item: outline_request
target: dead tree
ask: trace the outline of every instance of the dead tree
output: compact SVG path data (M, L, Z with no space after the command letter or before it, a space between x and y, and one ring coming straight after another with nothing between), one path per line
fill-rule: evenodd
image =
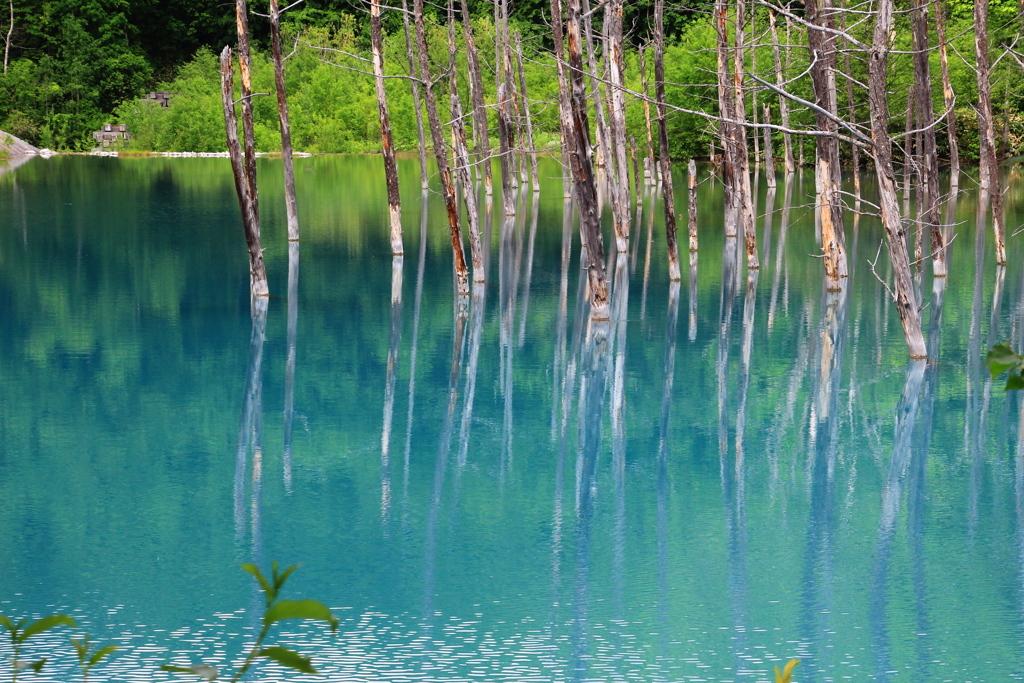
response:
M639 68L641 76L645 122L646 128L648 153L646 175L650 184L656 184L657 180L657 173L653 148L653 143L652 128L650 110L650 99L649 95L647 74L645 60L645 55L646 45L642 45L639 49Z
M846 90L848 117L848 122L851 126L856 124L856 110L854 100L854 80L852 76L850 50L850 42L844 39L845 52L844 57L845 62ZM855 199L859 202L861 195L861 186L859 148L858 144L851 144L851 161L853 173ZM846 29L845 13L840 13L840 29L845 35Z
M695 161L691 158L688 164L688 217L689 251L693 254L697 253L698 248L697 219L697 171ZM691 266L693 266L692 259L691 260Z
M516 210L512 192L515 172L512 157L515 145L514 129L512 118L511 69L508 65L507 44L504 34L504 22L502 14L502 0L495 0L495 52L496 93L498 108L497 120L502 178L502 191L505 216L515 215Z
M289 241L298 241L299 237L293 157L288 108L284 76L280 28L280 14L278 0L270 0L270 18L273 58L282 150L287 227Z
M9 27L5 39L4 61L3 66L3 73L6 74L8 69L10 47L12 39L14 22L14 7L13 0L9 0Z
M788 131L790 127L788 100L780 92L779 103L781 123L783 130L785 174L790 175L795 174L796 166L791 135ZM770 8L769 13L769 19L772 37L776 85L781 92L785 85L784 76L780 52L778 33L776 23L776 12Z
M672 283L682 280L678 261L677 232L669 145L667 127L667 113L665 89L664 58L664 28L663 24L664 0L655 0L654 54L655 68L655 85L659 135L659 152L663 182L663 192L666 238L668 256L669 278Z
M246 176L249 194L256 220L257 231L259 224L259 211L256 178L256 162L252 97L250 36L249 38L247 0L236 0L236 25L238 40L238 49L239 67L242 89L242 113L243 145Z
M426 148L420 94L420 81L416 78L417 70L417 61L414 57L414 43L412 39L409 24L409 13L407 9L407 0L402 0L402 15L406 46L406 52L415 112L417 127L421 183L421 189L425 192L428 188L428 177L426 157Z
M736 182L734 188L739 193L738 215L744 234L748 269L755 270L759 268L756 243L756 231L750 174L746 119L745 90L745 10L746 0L738 0L736 7L734 35L735 45L733 53L734 70L733 75L733 90L735 101L734 116L737 122L733 127L735 154L734 162L737 166L738 176L734 175Z
M532 119L523 66L523 57L520 34L518 30L514 34L516 49L517 68L525 118L526 130L526 147L530 159L532 187L534 192L539 192L540 189L536 148L534 140Z
M484 180L485 191L488 196L493 193L490 153L489 126L483 91L483 85L478 53L474 37L467 1L461 0L460 7L463 19L465 44L475 136L477 161L483 165L482 172Z
M393 255L404 255L401 219L401 203L398 176L386 95L383 61L384 55L380 0L371 0L370 24L371 30L372 61L381 135L381 141L388 198L390 226L390 240Z
M816 136L816 159L815 172L821 218L822 247L827 285L829 291L837 291L842 288L842 279L848 276L845 248L845 240L840 190L841 176L837 119L838 105L835 73L836 55L832 0L808 0L805 4L808 25L808 45L811 55L810 72L814 94L816 126L818 130L829 134Z
M617 253L628 253L630 219L628 190L629 179L626 144L626 132L625 103L623 89L625 84L624 69L623 24L623 0L610 0L605 12L605 29L608 39L609 84L608 91L610 124L609 129L609 144L613 157L614 176L612 185L614 225Z
M912 286L905 231L901 219L897 195L896 182L892 164L892 145L888 130L889 112L886 87L890 33L892 29L893 0L878 0L873 38L869 58L868 92L874 156L882 221L885 230L889 252L895 275L895 299L910 357L915 358L926 358L927 352L922 333L919 311Z
M776 177L776 166L772 144L771 129L766 125L771 123L771 118L770 107L766 102L764 105L764 122L766 126L763 130L763 150L765 170L767 186L772 189L776 188L777 184Z
M250 289L252 297L268 297L269 293L260 240L259 222L246 173L243 155L237 132L237 122L234 97L234 72L230 47L226 46L220 56L220 64L222 100L228 150L249 254L250 270Z
M563 25L562 17L561 0L550 0L554 52L557 70L559 97L559 117L563 170L562 174L563 184L563 198L572 198L572 181L570 156L572 152L571 147L573 141L571 105L568 86L569 80L566 72Z
M571 86L571 112L573 118L571 160L576 198L580 211L581 239L586 247L587 267L592 318L596 320L609 320L608 294L605 275L605 264L603 242L598 215L596 186L591 159L591 151L582 47L580 0L567 0L568 74Z
M429 58L426 41L423 10L423 0L414 0L413 7L414 20L419 58L419 80L425 85L424 94L433 147L447 212L454 257L458 294L464 296L469 294L469 280L462 242L457 199L448 162L436 101L430 85L431 81Z
M731 94L729 81L728 4L727 0L716 0L714 14L716 31L717 89L720 117L719 124L719 136L723 152L722 166L723 196L725 210L724 229L725 237L735 237L737 233L738 217L739 210L737 205L738 197L736 189L737 182L735 176L737 172L735 142L735 100Z
M1006 258L1003 218L1001 184L999 173L999 164L995 150L995 138L990 75L991 68L988 50L988 0L975 0L974 5L974 28L977 84L978 90L978 120L980 135L980 188L990 193L996 252L996 261L998 265L1006 265Z
M955 99L950 79L944 17L942 4L941 0L935 0L935 9L937 33L943 88L943 95L946 114L946 124L950 154L950 183L951 191L955 192L959 184L960 163L956 130L956 120L954 108Z
M922 199L919 209L924 225L930 230L933 267L933 276L944 278L947 274L945 240L940 222L939 191L937 148L929 59L927 0L914 0L912 20L916 46L914 58L917 124L921 137L919 156Z

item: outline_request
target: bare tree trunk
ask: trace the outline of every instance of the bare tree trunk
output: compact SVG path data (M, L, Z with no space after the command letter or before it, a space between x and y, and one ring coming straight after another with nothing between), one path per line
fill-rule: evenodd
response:
M733 53L734 63L734 95L736 100L734 113L737 123L734 127L736 158L739 174L738 182L735 186L739 192L739 218L742 225L745 242L748 269L755 270L759 269L756 241L756 230L751 186L746 121L746 109L744 93L745 66L744 62L745 40L745 10L746 0L738 0L736 5L735 48Z
M583 0L583 31L593 99L595 104L595 110L597 141L596 150L596 165L603 168L611 155L608 138L608 129L605 117L605 100L604 91L600 84L597 63L597 56L593 36L592 15L589 0Z
M664 0L655 0L654 52L656 101L659 133L659 153L663 183L663 193L669 276L671 282L681 281L681 274L678 260L677 231L669 144L667 126L667 113L665 89L664 56Z
M776 84L780 90L784 89L784 76L781 59L775 11L769 8L769 18L772 37ZM784 131L783 136L785 151L784 155L785 173L791 175L795 173L796 165L793 150L792 139L790 133ZM779 98L780 118L782 127L788 131L790 125L788 107L788 100L780 94Z
M752 136L754 144L754 156L755 174L762 161L759 137L757 134L757 129L760 114L758 103L757 90L752 88L751 95L751 114L754 127ZM755 45L751 51L751 71L755 76L759 76L757 68L757 50ZM752 35L756 28L756 3L751 10L751 27Z
M9 0L9 8L10 12L9 17L9 27L6 35L5 42L3 73L6 74L8 69L10 47L13 33L14 19L14 9L13 0Z
M270 18L272 42L272 54L274 66L281 139L287 224L289 241L298 241L299 237L293 157L282 54L280 28L279 0L270 0ZM376 7L378 0L373 0Z
M978 92L978 119L980 134L980 187L990 193L996 251L996 260L998 265L1006 265L1006 258L1002 204L1001 183L999 175L999 163L995 153L995 139L991 89L988 38L988 18L989 0L976 0L974 4L976 69Z
M808 20L817 26L808 30L808 43L812 61L810 69L816 105L832 116L815 112L817 130L831 134L816 137L816 184L819 189L818 203L821 210L822 247L828 290L837 292L842 286L841 279L847 277L844 231L840 191L841 173L837 125L834 121L838 108L835 74L836 52L831 0L808 0L805 5Z
M260 228L245 171L245 165L237 131L237 121L234 103L234 73L230 47L225 47L220 56L222 100L228 150L249 254L250 268L250 290L253 297L269 297L267 280L260 242Z
M520 33L517 29L514 34L516 49L517 68L519 77L520 92L523 102L526 126L526 146L530 158L532 187L534 192L540 192L537 156L533 133L532 117L527 93Z
M942 77L944 104L946 111L946 124L950 153L950 181L951 191L955 192L959 184L960 163L956 130L956 121L954 108L955 98L950 79L943 9L941 0L935 0L935 8L938 43Z
M856 124L856 111L854 101L854 90L852 74L849 42L844 39L844 45L846 49L844 57L845 62L846 88L848 115L848 122L852 125ZM856 200L859 201L861 197L860 158L859 157L860 151L857 145L851 144L851 159L853 168L854 190ZM845 13L840 13L840 28L845 34L846 30Z
M250 199L256 219L257 231L259 224L259 211L256 175L256 158L254 144L254 130L252 96L250 42L248 24L247 0L236 0L236 24L238 39L239 68L242 88L242 124L246 177Z
M771 129L763 128L764 146L763 152L766 178L768 187L773 189L777 187L776 176L776 165L772 145ZM766 103L764 105L764 124L770 124L771 120L770 106Z
M413 97L417 127L421 182L421 189L425 192L428 188L428 177L426 157L426 147L422 112L420 98L420 82L417 78L417 62L414 58L414 45L410 32L407 4L407 0L402 0L402 16L405 34L406 50L411 87Z
M404 254L401 219L401 201L399 191L399 184L385 86L383 59L383 39L381 23L381 11L380 0L371 0L370 22L371 32L372 58L381 135L381 141L388 198L390 225L390 238L392 254L396 256ZM277 0L271 0L272 4L276 5ZM290 166L290 152L287 158ZM283 88L283 79L279 88Z
M462 243L457 200L447 156L434 94L429 86L431 79L423 13L423 0L414 0L413 7L414 20L419 57L420 79L425 85L424 93L435 158L441 181L442 191L445 200L452 243L458 291L460 295L469 295L469 278Z
M868 90L875 163L882 219L895 276L895 299L909 353L912 358L925 358L927 353L922 333L919 313L912 286L905 231L900 216L895 177L892 166L892 147L888 132L889 114L886 87L890 32L892 28L893 0L878 0L872 47L869 56L869 73Z
M502 179L502 191L505 216L515 215L515 204L512 192L514 171L512 157L515 145L511 113L512 103L510 78L508 72L507 42L504 33L501 0L494 0L495 8L495 52L496 92L498 108L498 130Z
M586 248L588 276L591 300L591 315L596 320L609 320L608 294L605 276L604 252L598 214L596 188L591 161L584 67L582 54L581 19L579 0L568 0L567 30L569 63L568 72L571 83L571 98L574 140L571 152L571 160L576 196L580 211L581 238Z
M929 59L928 22L927 9L929 0L914 0L913 25L916 45L914 59L917 121L921 134L921 146L919 154L923 200L919 208L925 226L930 230L934 277L947 277L945 242L940 219L937 147Z
M490 155L489 126L483 91L483 85L478 53L475 42L467 0L461 0L460 8L462 13L467 61L476 145L476 160L484 166L478 173L482 172L487 196L493 193Z
M642 45L639 50L639 68L641 76L645 122L647 135L647 143L648 151L646 175L648 179L648 183L654 185L657 181L657 173L653 148L653 140L650 107L650 100L648 86L648 81L645 60L646 45Z
M631 160L633 167L633 175L634 179L633 186L633 202L639 211L642 205L642 186L641 181L642 175L641 166L638 164L637 147L635 136L630 135L630 146ZM636 252L636 247L639 243L639 239L634 240L634 255ZM639 221L637 225L639 230Z
M466 208L467 221L469 225L471 254L473 266L473 282L484 282L486 278L481 245L478 207L476 201L476 192L473 186L470 171L470 161L459 93L456 66L457 49L455 32L454 1L449 0L448 7L449 86L450 90L450 109L452 121L451 130L455 141L454 148L455 168L456 176L463 187L463 198Z
M609 89L610 146L613 153L614 179L613 188L613 207L616 247L619 253L628 253L629 231L629 200L628 193L629 179L625 131L626 127L625 110L625 103L622 89L625 84L623 38L623 0L610 0L605 16L605 30L608 35L609 49L606 54L609 61Z
M698 249L697 218L697 171L695 161L691 158L688 164L688 222L689 244L689 251L695 254ZM691 257L691 268L694 265Z
M736 175L737 171L735 143L735 100L730 91L728 58L729 54L728 31L728 0L717 0L714 7L717 36L716 45L717 67L717 90L721 119L719 123L719 135L723 153L721 168L723 184L724 208L725 212L724 231L726 237L735 237L737 233L738 216L739 210L737 204L738 199Z
M572 198L571 144L573 140L572 127L572 116L568 85L569 81L566 72L561 0L550 0L553 41L557 70L559 94L560 133L563 170L562 174L563 186L563 198Z

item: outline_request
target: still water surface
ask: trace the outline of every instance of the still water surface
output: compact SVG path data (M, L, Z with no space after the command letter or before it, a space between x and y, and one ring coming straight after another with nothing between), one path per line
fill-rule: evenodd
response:
M701 185L700 260L684 263L681 287L668 285L660 199L647 195L629 255L609 263L614 320L603 328L590 327L581 297L578 230L566 221L556 164L544 163L542 194L522 197L516 218L505 223L498 196L487 233L488 283L462 304L455 298L443 203L435 193L421 203L415 160L402 162L406 256L392 263L383 178L378 157L298 159L302 246L288 253L277 161L261 160L264 242L272 295L265 315L250 316L246 258L227 160L59 158L34 160L0 177L0 612L16 616L68 610L94 638L122 648L93 674L98 681L167 680L160 663L235 663L255 624L261 597L238 563L300 563L285 596L320 598L342 618L336 638L317 626L287 626L276 640L312 656L327 681L767 681L775 664L801 657L796 680L999 681L1024 677L1024 404L989 379L980 361L990 343L1024 338L1020 260L997 271L989 234L975 229L976 195L966 192L948 210L956 222L948 287L934 286L927 266L918 281L932 363L908 363L898 319L871 269L882 235L871 216L847 224L852 278L847 296L828 296L822 286L809 176L772 196L759 182L760 273L749 273L722 235L720 186ZM39 643L51 659L39 681L75 679L66 632ZM1019 225L1020 182L1012 178L1007 224ZM264 665L250 679L279 680L284 671Z

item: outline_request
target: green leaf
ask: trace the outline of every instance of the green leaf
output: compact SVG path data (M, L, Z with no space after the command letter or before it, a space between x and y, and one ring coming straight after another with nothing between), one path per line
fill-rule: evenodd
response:
M89 660L89 667L95 666L97 664L104 658L118 649L115 645L110 645L94 653Z
M302 656L298 653L285 647L274 646L261 650L258 655L272 660L284 666L298 671L302 673L313 674L319 673L313 667L310 659Z
M276 597L276 593L266 579L260 570L256 565L249 563L245 563L240 565L242 569L253 576L259 583L262 589L268 597L268 604Z
M331 625L332 631L337 630L338 620L326 606L319 602L312 600L302 600L298 601L280 601L274 604L267 610L264 621L267 625L286 619L305 619L322 620Z
M88 652L88 637L87 635L83 641L72 637L70 640L76 651L79 661L84 664L86 656Z
M986 365L988 365L993 378L1012 368L1024 360L1020 355L1016 354L1008 344L996 344L991 348L986 357Z
M1010 373L1007 378L1007 381L1004 390L1005 391L1019 390L1024 389L1024 377L1020 374L1014 373Z
M279 575L277 575L275 570L275 577L274 582L276 591L278 594L291 573L293 573L298 567L298 565L292 565Z
M13 632L15 631L15 627L9 618L3 615L0 615L0 625L4 626L7 630Z
M211 681L215 680L219 674L218 670L214 667L204 664L198 664L188 667L182 667L171 665L165 665L161 666L161 670L170 672L191 674L199 676L207 681Z
M29 667L38 675L45 664L47 660L46 658L39 660L30 664Z
M57 626L64 625L73 628L76 626L74 619L66 615L60 614L55 614L40 619L30 624L18 637L17 642L22 643L33 636Z

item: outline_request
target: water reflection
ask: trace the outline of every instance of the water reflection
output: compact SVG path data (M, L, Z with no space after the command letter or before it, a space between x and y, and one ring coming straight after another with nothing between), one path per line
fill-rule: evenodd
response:
M292 490L292 430L294 415L294 395L297 346L299 265L299 242L289 240L288 251L287 319L287 348L284 399L284 441L283 464L283 479L286 492L290 494Z

